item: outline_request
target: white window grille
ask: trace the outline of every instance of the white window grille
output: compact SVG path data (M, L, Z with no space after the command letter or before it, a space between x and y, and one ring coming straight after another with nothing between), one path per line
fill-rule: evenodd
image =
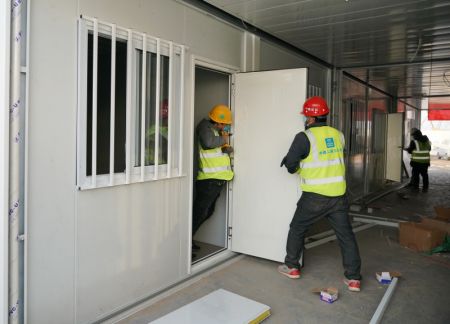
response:
M183 109L184 73L184 46L139 32L87 17L81 17L79 21L79 58L77 172L77 186L81 189L86 189L164 179L182 176Z

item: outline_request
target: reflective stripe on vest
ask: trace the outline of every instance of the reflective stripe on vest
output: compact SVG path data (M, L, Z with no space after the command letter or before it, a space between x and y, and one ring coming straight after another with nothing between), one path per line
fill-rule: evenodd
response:
M332 127L326 126L320 127L312 127L304 132L308 138L310 143L310 151L308 156L300 162L300 169L301 187L303 191L317 193L322 195L334 197L344 195L346 190L345 171L345 165L343 152L344 140L342 133Z
M231 180L233 177L233 172L231 169L231 163L230 158L228 154L222 152L221 147L219 147L212 149L203 149L200 143L198 144L199 150L199 169L197 177L197 180L214 179L227 180ZM219 136L219 133L213 129L215 136Z
M415 149L412 152L411 160L415 162L422 163L429 163L430 161L430 157L429 142L420 142L416 140L414 140L415 145Z

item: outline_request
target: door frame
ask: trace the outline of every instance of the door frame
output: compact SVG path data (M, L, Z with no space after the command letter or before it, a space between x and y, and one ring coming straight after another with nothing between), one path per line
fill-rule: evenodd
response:
M189 148L194 147L194 139L195 127L193 126L194 122L195 104L195 73L196 67L207 68L219 72L227 73L231 76L229 97L230 107L233 107L231 92L232 91L234 75L239 72L239 68L236 66L226 64L203 57L192 54L190 62L191 71L190 80L191 86L190 95L190 114L189 118L190 132ZM192 149L190 149L189 160L189 177L188 177L190 186L189 193L189 207L188 230L187 236L189 239L186 245L187 246L188 274L197 273L223 260L236 254L231 252L228 247L225 250L192 265L192 257L191 253L192 249L192 223L193 187L194 175L192 171L195 151L194 153ZM228 226L229 220L228 201L227 206L227 228Z

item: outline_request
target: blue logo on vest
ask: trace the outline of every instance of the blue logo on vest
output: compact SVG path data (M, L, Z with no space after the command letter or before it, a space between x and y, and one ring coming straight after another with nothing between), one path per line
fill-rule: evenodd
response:
M333 138L325 138L325 140L327 148L331 148L335 147L334 140Z

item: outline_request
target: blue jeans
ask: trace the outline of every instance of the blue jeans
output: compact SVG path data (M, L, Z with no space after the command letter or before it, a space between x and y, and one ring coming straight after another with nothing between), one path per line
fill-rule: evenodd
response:
M361 280L360 270L361 262L358 246L348 216L348 200L346 196L336 197L329 197L308 192L303 193L297 204L297 208L292 219L288 236L286 250L285 264L290 267L300 268L299 260L304 248L304 239L308 229L314 223L324 217L328 219L337 237L343 258L344 274L347 279Z

